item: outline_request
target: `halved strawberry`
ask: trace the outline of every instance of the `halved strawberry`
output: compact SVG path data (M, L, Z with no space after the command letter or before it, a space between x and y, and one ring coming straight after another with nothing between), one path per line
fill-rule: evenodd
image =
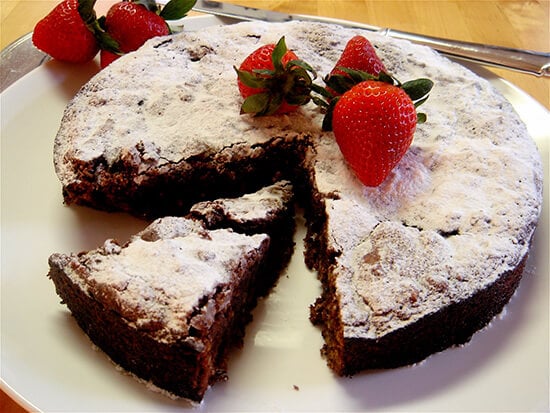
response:
M32 37L34 45L57 60L74 63L84 63L92 60L99 50L99 45L94 34L94 26L96 18L93 8L95 0L64 0L59 4L46 16L36 24Z
M306 63L298 59L295 53L287 49L284 36L275 44L270 44L262 46L250 54L242 63L239 68L235 68L238 76L238 85L241 96L245 99L241 108L241 112L254 114L258 116L265 115L288 113L307 103L311 98L310 94L312 89L312 78L308 72L310 72L315 76L313 69Z

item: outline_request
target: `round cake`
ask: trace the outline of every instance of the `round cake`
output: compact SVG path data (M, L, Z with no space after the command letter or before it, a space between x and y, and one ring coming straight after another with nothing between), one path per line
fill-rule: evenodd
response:
M168 215L184 216L196 202L222 197L237 197L282 179L291 180L297 201L304 207L307 223L306 264L317 271L324 291L311 310L311 321L321 327L326 344L322 351L333 371L344 376L369 368L389 368L417 362L438 351L465 342L502 310L518 286L542 207L542 168L538 150L511 105L485 80L425 47L371 33L327 24L295 22L273 24L248 22L153 39L136 52L117 60L87 83L68 105L55 141L54 165L62 184L65 202L156 218ZM234 69L255 49L285 36L287 46L318 72L317 84L332 69L348 40L358 33L369 39L389 72L402 81L429 77L435 84L423 109L428 121L418 125L412 145L381 186L372 188L362 185L345 162L332 133L322 131L323 114L313 102L290 114L261 117L240 114L241 99Z

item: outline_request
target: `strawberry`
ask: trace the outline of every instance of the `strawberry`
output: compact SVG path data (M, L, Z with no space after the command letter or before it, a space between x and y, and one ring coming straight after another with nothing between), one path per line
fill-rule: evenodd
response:
M369 41L369 40L362 36L358 35L350 39L346 45L342 54L334 67L330 73L330 75L338 74L342 75L345 73L339 68L341 67L363 71L376 76L381 72L386 72L386 68L376 53L375 49Z
M93 7L95 0L64 0L59 4L46 16L36 24L32 37L32 41L36 47L58 60L73 63L84 63L92 60L99 50L99 45L94 35L93 26L96 19Z
M105 68L115 60L119 58L121 55L111 51L107 49L101 49L100 52L100 65L101 69Z
M269 44L262 46L251 53L241 64L239 69L235 68L238 76L237 82L241 96L245 99L241 108L241 113L251 113L257 116L288 113L309 102L312 85L312 79L308 72L314 73L313 69L306 63L298 59L295 53L287 49L284 37L282 37L277 44Z
M154 0L124 0L111 6L105 17L101 22L101 26L110 39L114 40L116 44L105 47L106 52L101 53L101 68L105 67L121 55L136 50L151 38L170 34L171 32L166 20L176 20L184 17L189 10L194 6L196 0L171 0L161 10Z
M405 154L412 142L417 122L425 122L425 114L416 114L416 107L425 101L433 83L425 78L399 85L375 80L368 80L358 83L336 100L331 113L332 128L337 142L344 157L360 181L367 186L377 186L381 184Z
M326 112L323 122L323 130L333 130L337 142L344 157L360 181L367 186L379 186L402 158L411 144L417 123L426 122L426 114L416 112L416 108L426 101L434 83L428 79L418 79L402 83L386 72L385 67L376 54L371 44L364 37L356 36L349 41L341 57L329 75L324 79L327 86L324 90L316 88L311 89L321 96L312 98L314 102L323 108Z
M106 32L118 43L119 49L122 53L126 53L137 50L147 40L153 37L170 34L170 30L164 19L154 12L145 7L144 5L128 1L123 1L114 4L107 12L104 24Z
M375 49L369 41L364 36L356 35L348 41L339 59L329 74L324 80L327 85L327 91L333 96L341 95L343 91L350 88L348 70L350 69L367 73L375 77L387 72L385 66L376 53Z

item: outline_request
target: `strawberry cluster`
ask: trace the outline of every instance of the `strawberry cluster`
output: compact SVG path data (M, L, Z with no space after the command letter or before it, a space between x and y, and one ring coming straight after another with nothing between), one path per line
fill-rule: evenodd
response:
M315 84L309 73L315 77L315 72L308 64L298 59L294 52L287 50L283 40L277 45L266 45L250 54L237 71L239 89L244 99L241 112L259 115L287 113L310 101L320 106L325 113L322 129L333 132L343 156L360 181L367 186L377 186L381 184L406 153L412 142L417 123L426 122L426 114L416 112L416 108L425 102L434 84L430 79L418 79L402 83L389 74L370 42L364 36L354 36L347 44L331 72L324 79L325 87ZM268 50L274 51L269 56Z
M58 60L73 63L85 63L91 60L100 52L100 60L102 69L123 54L136 50L147 40L155 36L169 35L171 31L167 21L183 18L194 5L197 0L171 0L162 8L153 0L124 0L115 4L110 8L105 16L98 18L94 10L95 0L63 0L45 17L37 23L34 29L32 40L36 47Z

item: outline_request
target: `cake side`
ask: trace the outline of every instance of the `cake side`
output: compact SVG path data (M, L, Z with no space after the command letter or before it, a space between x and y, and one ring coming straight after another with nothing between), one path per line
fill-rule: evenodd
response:
M209 384L225 377L227 351L242 340L245 325L250 319L250 311L256 302L256 297L249 293L250 287L256 280L269 244L267 235L248 236L227 230L207 230L200 223L182 218L165 218L154 222L146 229L122 246L111 240L96 250L76 255L53 254L50 258L50 277L54 283L58 294L66 304L80 326L96 344L118 364L135 375L175 395L200 402Z
M269 233L276 228L276 222L284 219L289 220L293 215L293 207L294 195L292 182L286 180L282 180L271 185L264 187L253 193L248 193L236 198L219 198L212 201L204 201L193 205L190 210L190 216L202 220L208 228L231 228L236 231L251 234L264 232Z
M376 340L369 340L353 335L349 335L344 338L343 359L341 365L334 369L343 375L351 375L366 369L387 368L398 367L419 362L435 353L453 346L461 345L468 342L476 332L488 325L494 317L500 314L515 292L520 282L528 256L526 255L516 267L501 274L494 282L465 299L452 302L446 306L442 306L438 310L403 327L380 337ZM322 351L330 351L328 346Z

